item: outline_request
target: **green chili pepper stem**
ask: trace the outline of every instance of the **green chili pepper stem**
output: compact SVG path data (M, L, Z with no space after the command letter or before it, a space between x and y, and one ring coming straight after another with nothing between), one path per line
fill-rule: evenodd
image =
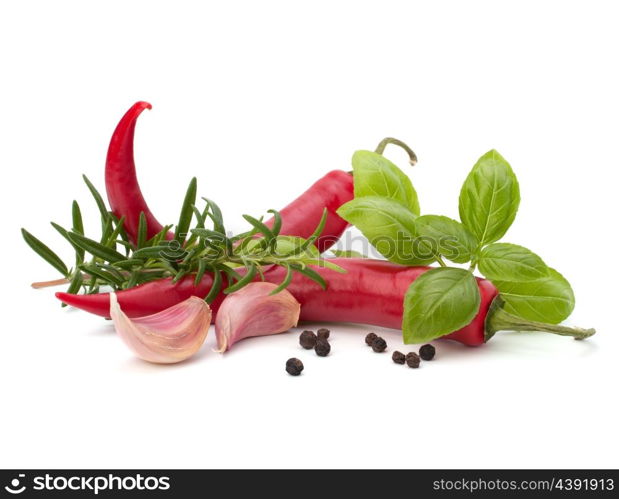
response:
M409 156L409 160L410 164L414 166L418 161L417 157L415 153L407 144L400 140L395 138L390 137L386 137L379 143L375 150L376 153L382 155L387 145L390 144L396 145L400 147L406 151Z
M592 328L587 329L533 321L521 318L506 312L503 307L503 301L499 296L493 300L487 315L485 322L485 341L488 341L497 332L502 330L519 331L533 331L546 332L563 336L570 336L578 340L583 340L595 334L596 330Z

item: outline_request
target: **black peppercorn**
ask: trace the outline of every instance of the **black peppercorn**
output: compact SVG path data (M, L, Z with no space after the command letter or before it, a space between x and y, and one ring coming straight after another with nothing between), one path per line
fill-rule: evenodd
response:
M411 368L418 368L420 364L420 356L413 352L411 352L406 355L406 364Z
M372 342L371 346L374 352L380 353L385 351L387 347L387 343L386 342L382 337L376 337Z
M329 338L330 334L330 330L326 328L321 328L317 330L317 336L319 339L323 339L327 340Z
M299 359L295 358L290 358L286 363L286 370L289 374L293 376L297 376L300 375L304 368L303 364Z
M299 338L299 342L302 347L306 349L313 349L316 344L317 338L313 331L306 330L301 333Z
M365 338L365 342L368 346L372 346L373 341L377 338L377 335L375 333L371 332L372 333L367 334Z
M402 352L396 351L392 354L392 360L397 364L404 364L406 360L405 356Z
M315 351L317 355L323 357L327 356L330 352L331 348L329 342L325 339L318 339L314 348Z
M421 347L419 351L419 355L424 361L428 361L433 359L435 355L436 351L436 350L434 346L430 344L426 344Z

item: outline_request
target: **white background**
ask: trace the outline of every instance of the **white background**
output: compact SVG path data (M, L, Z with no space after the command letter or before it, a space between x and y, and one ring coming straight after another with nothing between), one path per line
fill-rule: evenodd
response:
M618 467L617 346L617 144L619 116L616 4L612 2L359 2L108 2L3 2L0 11L0 199L3 224L2 273L0 467ZM103 189L103 166L110 134L125 110L136 100L149 100L155 107L140 118L136 138L136 160L144 193L160 220L174 221L190 176L199 177L199 192L219 201L232 228L241 229L240 215L282 207L330 169L348 169L355 149L371 149L387 134L408 141L419 154L419 166L409 170L419 194L423 212L457 216L457 197L462 181L479 155L495 147L510 161L521 183L522 201L518 217L505 240L530 247L571 280L578 302L570 323L598 329L598 335L585 343L544 334L498 334L488 345L475 349L438 341L438 358L415 371L392 363L389 354L372 354L362 343L368 328L333 326L332 355L322 359L297 347L297 333L244 341L223 357L212 352L213 334L197 357L183 365L159 367L135 360L103 319L59 307L51 290L33 291L29 282L56 277L54 270L32 253L21 240L18 228L25 226L68 259L72 253L47 222L69 223L71 199L78 199L87 213L87 231L97 230L97 214L79 177L84 172ZM292 378L283 371L286 358L298 355L307 365L302 377ZM384 332L391 349L403 349L399 332ZM404 154L394 149L386 155L407 169Z

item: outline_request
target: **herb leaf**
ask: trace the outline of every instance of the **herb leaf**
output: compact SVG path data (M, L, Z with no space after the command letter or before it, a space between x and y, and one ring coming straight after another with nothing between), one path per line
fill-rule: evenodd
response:
M243 218L247 221L263 235L268 245L273 240L275 236L271 230L261 221L249 215L243 215Z
M84 233L83 219L82 218L81 210L78 203L74 200L72 204L72 225L73 223L72 230L75 232L83 235Z
M356 226L376 249L380 253L392 262L408 265L416 265L433 262L435 258L431 253L422 253L422 249L415 239L417 235L415 225L416 215L397 201L377 196L368 196L354 199L341 206L337 211L340 216L350 223Z
M347 272L345 269L329 260L321 258L311 259L303 260L303 264L310 265L321 268L325 268L342 274Z
M491 150L482 156L476 163L466 179L462 187L459 200L459 210L460 218L465 226L478 238L482 246L499 240L506 232L512 224L519 206L520 198L519 185L515 175L508 162L496 150Z
M332 249L330 250L336 257L343 258L370 258L360 252L353 250L342 250Z
M323 290L327 290L327 284L323 277L317 272L309 267L303 267L296 264L292 267L298 272L304 275L318 284Z
M102 228L106 227L105 226L105 222L109 219L109 215L106 207L102 197L96 188L92 183L87 177L86 175L83 175L83 179L92 195L96 203L100 213L102 222Z
M252 282L257 272L257 266L254 264L249 264L247 269L247 273L240 279L235 283L230 285L224 290L224 294L229 294L234 292L240 289L250 282Z
M126 257L115 250L93 240L79 234L71 232L68 235L71 241L77 246L83 249L96 257L102 258L106 261L113 263L119 261L126 260Z
M191 180L184 199L175 233L175 240L182 245L187 237L193 215L193 208L196 202L197 188L197 180L194 176Z
M223 279L222 275L222 271L216 269L213 274L213 283L207 295L204 299L208 304L212 304L213 302L219 294L221 290Z
M286 271L286 275L284 279L274 290L269 293L270 295L274 295L280 292L284 289L291 283L293 276L293 270L291 266L289 265L285 265Z
M81 287L83 282L83 278L82 273L78 270L76 270L74 274L70 284L67 290L67 293L71 294L75 294L79 291Z
M208 204L206 214L212 219L214 226L214 230L223 234L225 234L225 230L222 212L218 205L210 199L203 197L202 199Z
M478 262L480 272L487 278L491 280L512 281L525 281L539 279L549 275L549 271L547 266L539 256L526 248L518 245L506 243L495 243L486 247L481 251Z
M122 286L123 281L122 277L118 277L116 274L98 266L93 264L84 264L79 267L85 272L90 275L100 279L105 282L116 287Z
M54 222L50 222L53 228L61 235L71 244L74 249L76 253L76 265L83 263L84 259L84 250L79 247L71 240L69 236L69 232L64 228L58 224Z
M174 241L170 243L147 247L137 250L132 254L132 258L139 259L150 259L152 258L167 261L167 262L180 260L187 256L187 252L183 249L178 247Z
M59 256L41 241L26 230L22 228L21 231L25 241L34 251L63 275L68 278L69 272L66 266Z
M265 257L272 255L278 258L296 257L299 259L308 258L312 258L316 259L320 258L320 254L315 245L304 245L308 240L294 236L277 236L273 247L268 251L265 238L261 237L248 239L245 239L241 245L234 249L234 254L247 256L252 255L256 256L262 253Z
M354 176L354 194L356 199L367 196L375 196L395 200L418 216L420 212L418 197L410 179L396 165L380 154L369 151L362 150L354 153L352 161Z
M509 313L529 320L557 324L569 316L575 305L575 299L573 291L568 281L556 270L548 268L549 275L538 280L520 282L493 280L493 284L499 289L501 297L504 301L504 309Z
M145 246L147 239L147 223L145 213L141 210L139 217L138 229L137 234L136 248L139 249L143 248Z
M480 295L476 280L473 274L463 269L443 267L430 270L422 274L411 284L404 298L404 312L402 328L404 343L423 343L453 332L470 323L477 313L480 305Z
M455 220L444 216L430 215L424 215L416 219L415 223L418 235L424 244L428 246L429 250L443 256L449 260L458 263L465 263L471 260L478 246L478 240L465 226Z
M72 204L72 230L77 233L83 235L85 234L84 229L83 220L80 207L77 201L74 200ZM74 247L76 251L76 265L83 263L85 255L85 251L80 248ZM63 234L68 241L71 242L67 236ZM81 280L80 285L81 287Z

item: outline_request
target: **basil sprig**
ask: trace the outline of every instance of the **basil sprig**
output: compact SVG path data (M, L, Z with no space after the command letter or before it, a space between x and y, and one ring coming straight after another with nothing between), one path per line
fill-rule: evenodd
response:
M499 242L513 223L520 203L520 191L518 181L509 163L494 149L479 158L465 180L459 196L459 220L431 214L421 216L417 194L408 177L394 164L379 154L367 151L357 151L353 157L355 199L342 206L337 213L357 227L383 256L392 262L407 265L438 263L440 267L424 273L411 284L404 299L403 335L405 343L420 343L452 333L469 323L479 311L480 294L473 272L477 269L499 289L505 311L525 319L556 324L569 316L574 306L574 295L568 281L532 251L519 245ZM446 260L458 264L469 264L467 269L448 266Z

